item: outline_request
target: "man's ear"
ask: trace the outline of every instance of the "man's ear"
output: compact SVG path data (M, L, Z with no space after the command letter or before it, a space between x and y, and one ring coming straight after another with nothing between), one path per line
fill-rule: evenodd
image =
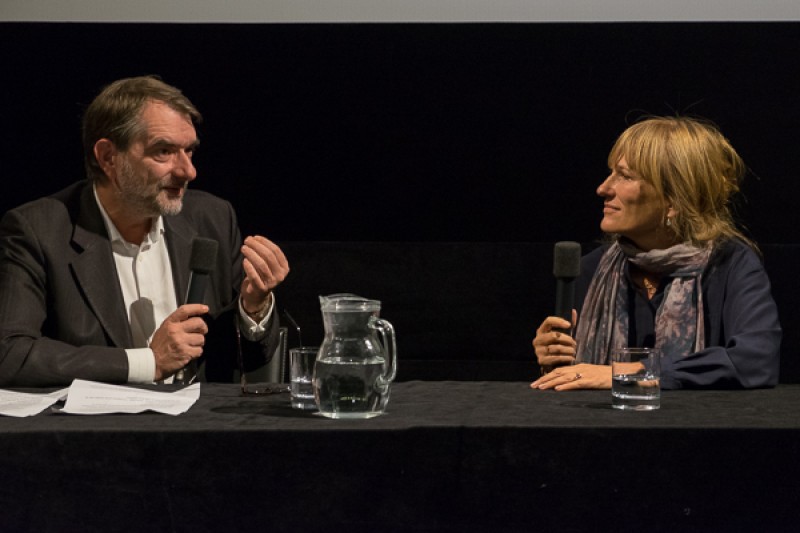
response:
M118 169L117 168L115 156L119 153L113 142L104 138L96 142L93 149L96 160L108 178L112 180L116 178Z

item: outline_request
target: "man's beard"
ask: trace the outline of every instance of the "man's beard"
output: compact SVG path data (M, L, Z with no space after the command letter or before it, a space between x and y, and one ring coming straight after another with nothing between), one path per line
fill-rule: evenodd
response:
M174 215L179 214L182 208L182 198L170 199L165 190L160 186L168 184L161 181L154 184L137 175L127 160L123 157L120 162L119 173L117 181L119 197L127 209L141 216L150 217Z

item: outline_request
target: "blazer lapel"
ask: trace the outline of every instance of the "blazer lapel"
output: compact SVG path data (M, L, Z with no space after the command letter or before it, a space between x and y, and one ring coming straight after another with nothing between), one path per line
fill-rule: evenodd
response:
M165 235L168 253L170 257L173 278L178 305L182 305L185 301L188 290L189 278L189 269L191 254L191 244L197 232L182 215L163 217L165 231Z
M80 251L70 265L91 309L115 346L122 347L131 347L133 343L129 324L111 247L100 212L95 200L92 187L88 185L84 190L81 199L81 205L76 225L73 234L73 242Z

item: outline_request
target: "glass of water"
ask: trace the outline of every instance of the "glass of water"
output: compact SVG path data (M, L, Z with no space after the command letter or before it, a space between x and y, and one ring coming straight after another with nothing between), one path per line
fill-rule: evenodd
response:
M661 369L659 352L654 348L644 348L633 347L620 349L612 353L612 407L616 409L631 410L653 410L660 408L660 375Z
M316 360L319 349L318 347L298 347L289 349L290 365L291 401L293 408L308 410L317 409L313 390L312 381Z

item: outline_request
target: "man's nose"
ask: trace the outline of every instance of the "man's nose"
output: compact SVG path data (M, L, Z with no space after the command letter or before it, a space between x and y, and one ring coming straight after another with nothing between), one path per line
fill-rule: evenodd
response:
M191 158L189 154L183 150L179 150L177 153L173 173L177 176L190 181L194 180L197 174Z

